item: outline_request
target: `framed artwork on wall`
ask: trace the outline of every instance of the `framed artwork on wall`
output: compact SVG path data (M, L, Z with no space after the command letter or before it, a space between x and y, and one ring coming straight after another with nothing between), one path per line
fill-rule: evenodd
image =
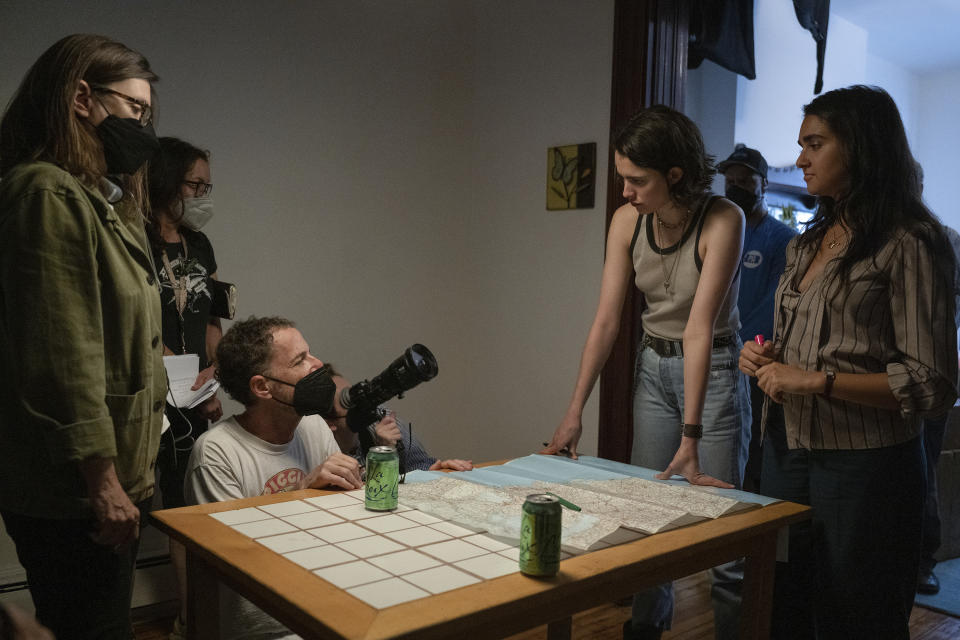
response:
M562 210L594 207L595 191L596 142L552 147L548 149L546 203L547 210Z

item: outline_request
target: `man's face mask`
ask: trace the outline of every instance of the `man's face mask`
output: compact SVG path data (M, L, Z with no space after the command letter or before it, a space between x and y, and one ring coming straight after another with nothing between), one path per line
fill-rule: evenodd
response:
M283 384L294 387L294 396L292 404L273 398L278 402L294 408L298 415L304 416L318 414L329 414L333 408L336 386L330 374L330 370L327 364L306 375L294 384L263 374L265 378Z
M743 211L746 216L753 210L758 200L757 193L745 189L736 185L728 185L725 191L725 197L739 206Z

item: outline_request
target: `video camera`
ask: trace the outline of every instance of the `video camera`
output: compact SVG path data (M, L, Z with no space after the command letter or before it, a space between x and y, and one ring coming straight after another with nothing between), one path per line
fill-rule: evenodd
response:
M340 396L340 403L347 411L346 420L348 428L359 434L362 452L365 453L373 444L373 436L367 427L383 418L385 414L380 408L381 404L394 397L402 398L404 393L421 383L435 377L438 372L437 362L431 351L421 344L414 344L370 381L364 380L342 390Z

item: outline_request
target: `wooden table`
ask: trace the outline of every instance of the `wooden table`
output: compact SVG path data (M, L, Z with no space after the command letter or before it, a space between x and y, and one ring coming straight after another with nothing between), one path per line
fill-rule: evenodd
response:
M454 638L465 634L472 638L498 638L547 623L550 638L570 638L570 617L577 612L619 599L643 588L676 579L739 557L746 557L744 590L740 638L766 638L769 634L773 578L778 530L810 517L808 507L784 502L704 522L563 560L559 574L551 578L531 578L517 573L379 610L363 602L206 514L311 497L331 492L315 490L302 491L153 512L158 527L186 547L188 584L188 631L191 638L217 638L219 629L218 584L226 584L306 639Z

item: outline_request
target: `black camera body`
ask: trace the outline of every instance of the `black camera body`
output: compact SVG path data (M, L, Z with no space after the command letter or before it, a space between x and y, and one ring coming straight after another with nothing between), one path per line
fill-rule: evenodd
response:
M341 391L340 403L347 411L346 420L348 428L359 435L363 455L373 444L373 436L367 427L383 418L384 414L379 405L394 397L402 398L405 392L423 382L434 378L438 372L438 367L435 357L424 345L417 343L408 348L379 374L371 380L363 380Z

